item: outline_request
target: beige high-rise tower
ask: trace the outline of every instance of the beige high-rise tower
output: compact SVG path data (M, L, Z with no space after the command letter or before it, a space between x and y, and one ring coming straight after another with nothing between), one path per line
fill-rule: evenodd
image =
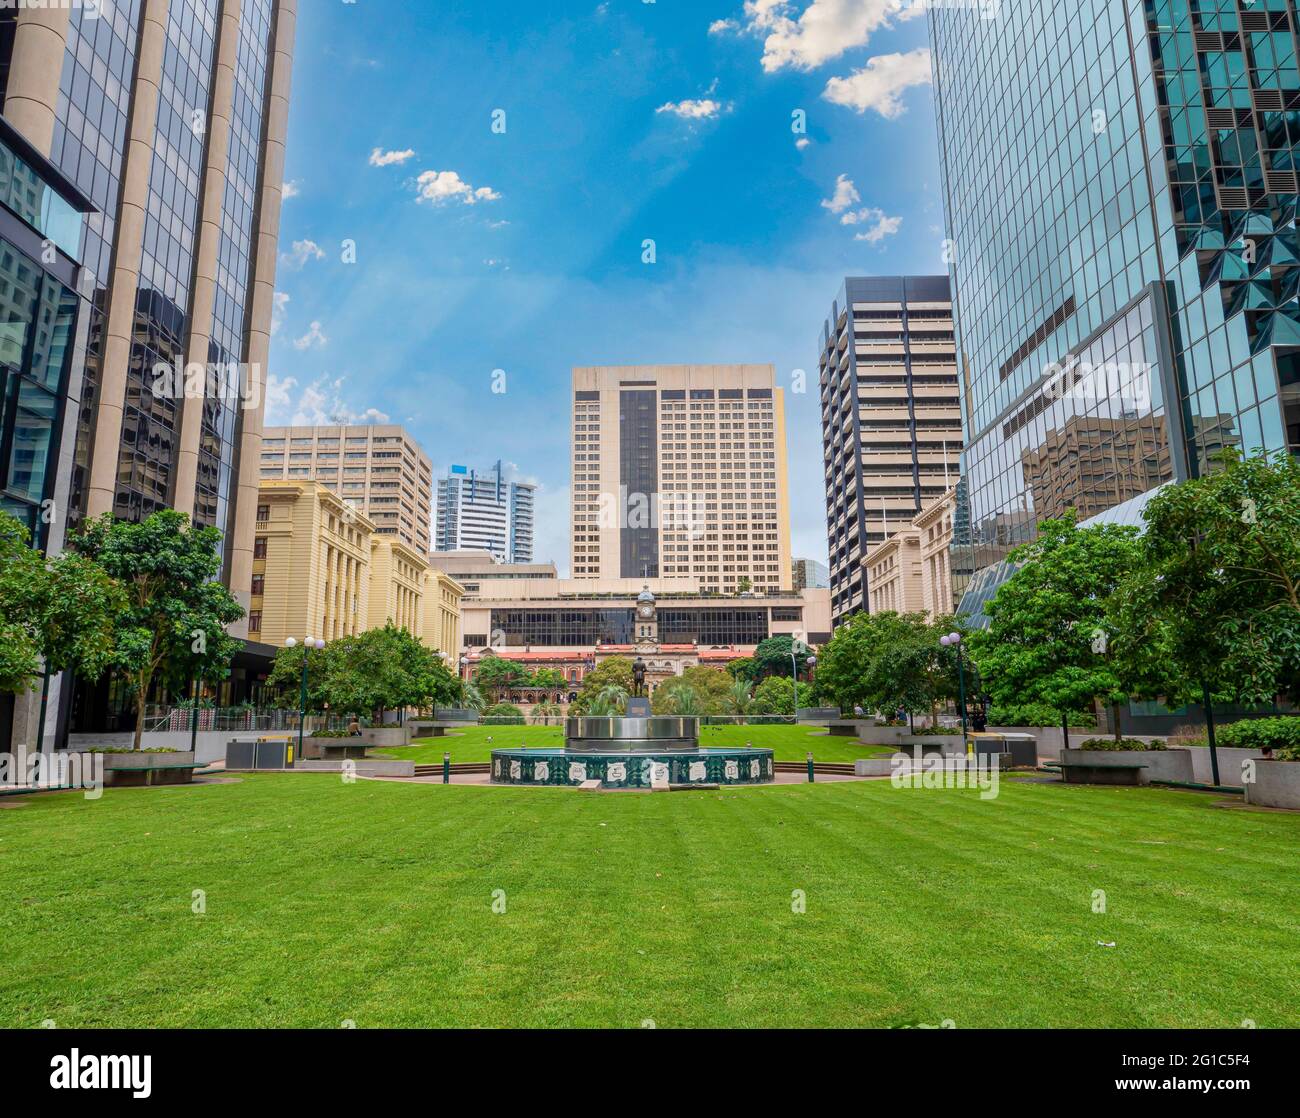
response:
M791 560L784 399L771 364L580 367L573 370L573 469L571 569L573 578L596 580L694 577L704 591L733 595L749 586L756 590L791 588Z

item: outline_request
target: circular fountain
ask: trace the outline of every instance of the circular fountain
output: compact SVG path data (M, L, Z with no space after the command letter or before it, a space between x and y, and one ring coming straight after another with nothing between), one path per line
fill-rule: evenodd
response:
M652 715L648 699L636 694L627 700L625 715L571 717L566 720L564 749L497 749L492 752L491 780L495 784L577 786L596 780L605 789L640 789L770 783L774 780L773 750L757 748L701 749L698 717ZM635 691L643 690L645 666L640 660L634 667Z

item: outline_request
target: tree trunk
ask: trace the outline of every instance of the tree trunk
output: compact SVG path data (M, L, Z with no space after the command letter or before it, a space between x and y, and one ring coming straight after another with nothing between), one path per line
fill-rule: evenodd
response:
M1064 711L1061 712L1063 736L1063 749L1069 749L1069 731L1068 712Z
M137 713L133 749L140 752L142 746L142 738L145 721L145 693L143 685L137 695Z
M1113 733L1116 743L1122 742L1122 731L1120 719L1120 704L1116 702L1111 704L1111 712L1113 723Z

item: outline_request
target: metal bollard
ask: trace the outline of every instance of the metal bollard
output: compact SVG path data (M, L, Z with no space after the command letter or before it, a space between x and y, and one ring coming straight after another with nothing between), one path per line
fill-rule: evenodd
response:
M815 777L814 760L812 752L810 750L807 754L808 783L815 783Z
M444 752L443 763L443 784L450 784L450 752Z

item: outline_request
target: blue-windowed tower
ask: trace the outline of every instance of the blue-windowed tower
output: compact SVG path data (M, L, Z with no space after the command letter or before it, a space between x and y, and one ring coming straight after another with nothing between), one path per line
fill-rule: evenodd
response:
M1079 0L1069 5L1003 0L996 6L938 6L929 15L966 446L963 462L967 565L976 571L962 605L975 616L1004 575L1006 552L1033 536L1037 522L1072 509L1083 518L1140 520L1141 505L1161 485L1210 471L1221 450L1300 452L1300 244L1297 240L1297 147L1300 143L1300 20L1292 0Z

